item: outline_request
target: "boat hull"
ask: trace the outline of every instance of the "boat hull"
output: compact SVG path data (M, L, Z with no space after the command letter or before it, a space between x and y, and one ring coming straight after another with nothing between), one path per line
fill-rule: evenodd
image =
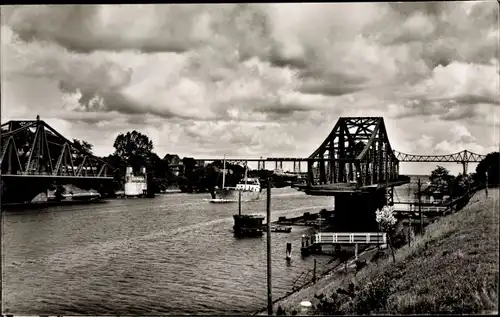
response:
M204 200L209 202L210 203L219 204L234 203L238 202L237 200L225 199L216 198L214 199L204 199Z
M263 228L262 223L265 217L253 215L234 215L234 227L233 225L234 234L241 237L248 236L261 236L263 233Z
M241 202L255 201L260 199L261 197L261 192L259 191L249 191L243 190L229 189L225 189L223 190L219 190L215 192L215 195L214 199L225 200L238 201L239 199L239 193L241 192Z

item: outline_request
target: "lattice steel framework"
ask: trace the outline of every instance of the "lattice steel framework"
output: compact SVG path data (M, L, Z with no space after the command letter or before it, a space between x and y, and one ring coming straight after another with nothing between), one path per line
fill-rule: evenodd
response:
M486 158L486 155L477 154L466 150L452 154L444 155L415 155L403 153L396 151L394 153L400 162L445 162L443 163L453 162L458 163L463 165L463 175L467 174L468 163L472 163L479 162Z
M88 153L81 149L76 148L73 142L71 142L42 120L34 121L10 121L1 125L1 157L0 166L2 175L17 175L60 176L83 178L87 178L112 177L107 175L109 166L106 162Z
M330 134L317 150L308 158L308 177L310 185L317 185L356 182L362 187L384 182L398 181L399 173L399 161L393 151L389 142L383 118L379 117L341 117Z
M478 154L466 150L462 150L464 151L446 155L417 155L407 154L396 151L393 151L400 162L454 162L458 163L467 162L479 162L487 156Z

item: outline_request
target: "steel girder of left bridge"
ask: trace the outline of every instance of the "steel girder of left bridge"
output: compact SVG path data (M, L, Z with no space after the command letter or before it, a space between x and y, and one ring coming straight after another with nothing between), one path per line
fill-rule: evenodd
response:
M42 120L34 121L10 121L1 125L1 150L0 165L2 181L2 199L5 203L15 196L23 196L23 200L31 200L32 196L54 183L66 183L77 184L82 187L98 188L102 185L112 183L113 177L108 174L109 165L102 160L76 147L74 143L67 139Z
M308 177L310 185L346 184L355 183L359 188L387 182L393 183L399 181L399 162L392 149L388 137L383 118L379 117L341 117L329 135L316 151L308 159Z

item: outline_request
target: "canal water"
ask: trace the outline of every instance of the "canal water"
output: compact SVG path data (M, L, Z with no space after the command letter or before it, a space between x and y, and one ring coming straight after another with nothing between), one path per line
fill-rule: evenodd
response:
M184 314L203 313L220 314L251 313L267 305L266 256L266 234L259 238L236 239L232 232L233 214L237 213L237 204L210 204L203 200L208 194L171 194L158 196L154 199L123 199L111 200L103 204L55 207L39 211L3 212L3 259L2 282L4 311L17 314L88 314ZM272 257L273 297L278 298L291 290L293 282L301 273L313 267L313 257L302 259L300 255L300 236L305 233L312 233L312 228L294 227L291 233L272 233ZM332 198L308 196L293 189L272 189L272 219L276 221L279 216L296 216L332 206ZM241 212L266 215L266 201L244 202ZM317 256L318 274L325 268L330 256ZM287 242L292 242L292 261L287 265L285 254Z
M251 313L265 307L267 302L266 237L238 239L232 234L233 216L238 210L237 204L210 204L202 199L210 198L208 194L171 194L158 196L154 199L124 199L110 200L102 204L55 207L37 211L3 212L2 283L4 312L35 315L40 314L62 315L75 314L97 315L108 314L222 314ZM281 297L291 290L295 279L303 272L312 269L314 257L300 258L300 235L314 233L312 228L294 227L291 233L272 233L272 258L273 298ZM306 212L315 212L333 205L333 197L308 196L291 188L272 189L272 220L277 220L279 216L298 216ZM266 215L266 198L259 201L243 203L242 213ZM395 201L409 200L417 188L413 184L396 188ZM334 264L329 256L316 256L318 275ZM287 264L285 257L286 242L292 242L292 261Z

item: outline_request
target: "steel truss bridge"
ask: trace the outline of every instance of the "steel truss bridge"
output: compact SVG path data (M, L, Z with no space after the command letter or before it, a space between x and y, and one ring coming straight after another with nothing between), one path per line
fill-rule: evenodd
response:
M402 153L391 148L382 117L341 117L330 134L320 147L309 157L225 158L228 163L246 165L250 162L258 162L258 169L266 169L266 162L274 164L275 169L283 169L283 162L294 162L294 173L301 173L301 162L313 163L312 169L308 166L309 171L320 168L321 180L325 183L325 177L329 180L333 179L338 180L346 179L347 175L342 174L347 170L339 171L343 168L347 168L350 179L356 166L355 160L365 164L367 161L383 163L387 159L388 172L394 173L393 168L398 169L398 162L424 162L447 163L458 163L463 165L463 175L467 174L468 163L478 163L487 156L464 150L453 154L441 155L418 155ZM222 161L222 158L195 159L200 165L216 161ZM374 173L367 172L377 179L377 173L380 169L380 166L375 165ZM385 174L385 165L381 164ZM366 165L357 165L361 168ZM368 165L371 169L372 165ZM385 175L381 179L385 179Z
M2 150L0 159L2 196L2 203L13 203L30 201L37 195L56 185L65 185L70 184L82 189L92 189L99 190L105 185L112 184L113 177L108 174L110 166L102 160L84 151L63 136L45 122L39 119L32 121L10 121L1 125L1 146Z

